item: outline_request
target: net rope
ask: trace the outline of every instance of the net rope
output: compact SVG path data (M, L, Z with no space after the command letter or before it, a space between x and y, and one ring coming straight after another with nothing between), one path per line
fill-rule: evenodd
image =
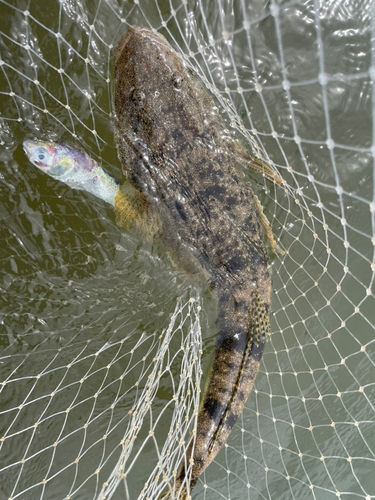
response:
M113 138L112 65L114 47L130 25L143 25L160 31L213 94L228 128L254 152L275 166L284 181L280 187L243 170L262 204L282 253L273 256L272 332L252 394L227 442L195 487L191 498L218 499L370 500L375 498L375 314L374 291L375 204L374 173L375 141L375 11L373 1L270 1L220 0L216 3L185 0L50 0L0 0L0 215L1 221L0 274L0 499L157 499L173 479L193 434L201 392L215 341L215 302L211 294L177 270L162 250L138 241L116 226L113 211L103 202L44 176L25 159L21 144L26 137L65 141L81 147L118 178L120 169Z

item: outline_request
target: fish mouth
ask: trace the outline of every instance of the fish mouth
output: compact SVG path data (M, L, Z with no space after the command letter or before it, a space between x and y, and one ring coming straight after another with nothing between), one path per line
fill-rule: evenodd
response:
M33 162L37 167L42 168L46 168L47 166L38 161L35 161Z
M31 156L30 155L29 146L31 143L32 142L28 140L24 140L22 146L23 146L23 150L27 157Z
M146 38L150 39L152 42L162 46L170 51L171 51L171 47L165 37L161 34L149 28L144 27L140 26L130 26L127 32L122 38L119 43L116 49L114 58L115 64L116 64L122 53L129 42L134 39L138 39L138 40Z
M47 168L47 165L46 165L41 162L37 160L32 159L32 152L34 147L35 149L35 144L30 140L25 140L22 145L24 153L31 163L32 163L39 168Z
M169 44L165 37L161 34L156 31L153 31L152 29L140 26L131 26L128 31L135 33L136 33L140 36L150 38L156 41L161 43L169 48Z

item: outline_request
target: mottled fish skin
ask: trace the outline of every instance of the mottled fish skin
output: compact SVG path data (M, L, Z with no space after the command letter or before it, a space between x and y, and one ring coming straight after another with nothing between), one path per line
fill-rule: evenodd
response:
M244 148L236 143L227 132L211 98L196 77L187 71L164 37L147 28L131 27L121 40L115 54L114 74L115 78L115 134L119 156L125 176L140 190L146 199L148 212L158 218L160 225L155 237L162 241L179 266L190 272L192 257L205 270L218 297L217 342L214 358L199 411L193 456L194 463L191 476L186 478L185 462L181 464L173 488L180 491L180 498L186 498L201 474L214 458L229 435L249 396L259 367L269 327L271 292L271 273L268 264L268 250L259 203L237 168L238 156L244 157ZM247 152L251 168L259 170L259 164ZM280 184L280 178L269 169L265 174ZM188 462L192 451L193 441L186 454Z
M23 149L30 162L42 171L51 177L64 183L73 189L82 190L89 192L109 203L115 206L115 198L119 188L118 182L111 176L94 160L84 152L72 146L66 144L49 141L37 140L25 140L23 143Z

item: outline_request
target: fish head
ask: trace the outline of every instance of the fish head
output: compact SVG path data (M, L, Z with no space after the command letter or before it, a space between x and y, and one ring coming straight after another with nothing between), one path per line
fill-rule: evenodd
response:
M30 162L38 168L52 177L58 179L71 170L74 166L74 158L70 155L68 151L63 151L64 147L53 142L38 140L25 140L23 143L23 149Z
M139 149L138 143L146 145L149 149L162 151L165 144L173 142L178 150L178 138L174 139L175 131L191 131L190 135L198 135L205 120L212 113L213 103L199 81L187 69L181 59L162 35L146 27L132 26L122 38L119 43L114 56L115 109L120 138L126 136L128 141L133 142L132 149Z

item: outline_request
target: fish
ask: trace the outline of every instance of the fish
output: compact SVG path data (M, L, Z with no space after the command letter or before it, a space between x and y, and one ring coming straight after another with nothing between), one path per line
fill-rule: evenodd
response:
M153 237L163 243L176 265L189 273L202 272L208 279L212 293L216 294L218 305L216 347L200 405L195 433L185 452L185 457L163 498L188 498L202 473L214 459L228 437L242 411L252 389L260 364L270 326L272 280L268 249L276 244L258 199L244 179L239 165L245 165L279 185L283 180L268 165L256 158L238 141L234 140L226 128L217 107L199 79L189 71L164 36L149 28L132 25L119 42L114 55L114 128L118 154L124 176L144 197L148 216L158 221Z
M73 145L57 142L38 139L26 139L23 143L23 150L29 161L40 170L54 179L65 184L71 188L87 192L108 203L114 208L116 223L121 227L129 231L136 237L151 242L155 239L154 234L158 229L158 219L147 213L147 206L146 201L140 190L125 178L121 183L110 174L85 152Z
M187 448L179 470L170 480L170 486L163 496L165 500L177 496L183 500L188 499L200 476L212 462L230 434L248 399L258 372L270 328L272 280L269 253L276 245L271 229L258 199L245 179L238 165L245 165L279 185L283 180L269 166L254 156L228 132L213 100L197 77L190 72L162 34L144 27L132 26L119 42L114 55L114 118L115 140L124 178L120 183L107 173L100 165L79 149L64 143L27 139L22 143L27 158L41 171L75 189L87 191L110 204L114 209L117 224L148 241L162 244L178 268L193 276L203 276L216 296L218 305L216 346L200 404L195 432Z
M67 144L50 141L44 141L39 139L33 140L28 139L23 142L23 150L30 162L40 170L56 180L64 183L73 189L83 190L92 194L102 199L113 206L115 205L115 198L119 189L119 182L107 172L94 160L89 155L77 148Z

